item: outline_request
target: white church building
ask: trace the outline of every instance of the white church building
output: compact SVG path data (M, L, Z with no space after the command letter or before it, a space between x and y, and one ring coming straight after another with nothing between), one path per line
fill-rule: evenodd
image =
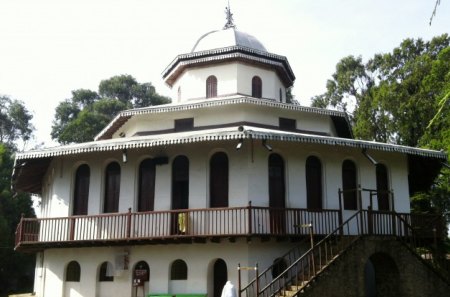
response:
M340 111L308 107L290 102L285 95L296 79L287 58L269 51L257 38L236 29L230 16L224 29L206 33L197 40L191 52L178 55L163 72L163 78L174 92L171 104L121 111L96 137L94 141L17 153L13 178L15 190L40 195L43 211L39 218L22 218L16 233L16 250L37 254L34 290L37 296L219 296L226 281L231 281L242 294L260 295L266 285L277 291L270 283L294 261L284 257L298 251L297 259L313 245L328 235L397 234L408 228L400 224L413 224L409 199L412 192L428 188L447 156L443 152L354 139L346 114ZM260 273L268 279L254 286L256 262Z

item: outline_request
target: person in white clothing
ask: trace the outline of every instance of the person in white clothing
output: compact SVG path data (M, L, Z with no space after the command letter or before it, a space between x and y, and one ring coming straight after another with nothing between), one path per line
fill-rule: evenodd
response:
M223 288L222 292L221 297L237 297L236 289L234 285L229 281L227 281Z

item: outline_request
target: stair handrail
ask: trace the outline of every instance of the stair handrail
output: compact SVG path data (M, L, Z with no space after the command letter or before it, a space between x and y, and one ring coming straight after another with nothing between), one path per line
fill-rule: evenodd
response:
M326 249L326 245L331 238L336 235L339 236L344 236L344 228L347 227L347 231L350 236L350 230L349 226L350 222L356 219L364 220L364 210L359 210L331 232L327 236L321 240L308 250L288 267L268 284L262 288L260 292L256 292L256 296L273 296L288 285L292 281L293 277L297 278L298 273L293 273L289 278L289 273L296 268L299 263L305 259L311 259L314 267L314 251L321 248L324 244ZM356 225L355 223L357 233L351 235L356 235L352 242L356 240L364 233L361 229L361 225L358 221ZM302 283L302 287L308 283L317 275L318 271L317 272L313 266L312 274L307 281ZM265 294L273 284L279 282L278 287L274 292L269 292L269 294ZM319 253L319 261L322 262L321 256ZM288 280L281 281L286 278ZM328 256L326 253L325 256L327 258ZM344 250L346 247L341 249ZM324 259L327 261L328 259Z
M448 268L442 267L442 263L435 259L435 255L433 252L433 248L429 247L431 249L432 253L421 253L417 250L420 246L419 242L418 244L419 237L415 235L417 231L414 228L414 227L398 214L396 214L397 218L404 224L404 236L400 236L398 232L396 237L407 246L414 253L427 264L429 265L438 272L437 274L447 282L450 282L450 276ZM443 217L437 217L441 219Z
M294 260L292 261L294 261L299 258L295 256L296 252L299 256L303 253L301 253L301 248L302 244L310 241L310 237L306 237L300 241L297 245L275 260L274 263L267 268L263 271L261 272L254 278L243 288L239 288L239 296L242 296L242 293L248 290L248 289L256 284L256 281L260 281L262 279L268 279L265 275L272 271L272 269L284 259L286 259L286 257L290 258L290 255L293 254ZM287 265L289 267L292 262L291 260ZM268 284L264 284L265 287ZM247 297L250 294L246 294Z

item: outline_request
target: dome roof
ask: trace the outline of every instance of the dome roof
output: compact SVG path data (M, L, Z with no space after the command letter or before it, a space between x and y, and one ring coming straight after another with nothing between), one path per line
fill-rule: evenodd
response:
M263 44L257 39L253 36L243 32L237 30L231 27L226 29L213 31L207 33L200 37L194 46L191 52L195 52L206 51L214 49L236 46L244 47L256 50L258 51L267 52L267 51Z

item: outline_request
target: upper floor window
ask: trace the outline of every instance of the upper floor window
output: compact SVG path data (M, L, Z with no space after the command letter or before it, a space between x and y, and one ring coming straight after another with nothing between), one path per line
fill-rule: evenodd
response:
M378 163L376 166L376 177L377 193L378 209L381 210L390 210L389 192L389 188L388 171L386 166L382 164Z
M280 87L279 92L279 100L281 103L283 98L282 97L282 90Z
M116 162L112 162L106 167L105 174L105 183L104 206L104 213L118 212L119 204L120 188L121 170L120 165Z
M171 266L170 277L171 280L187 280L188 276L188 272L187 265L183 260L179 259L178 259L174 261Z
M354 162L350 160L344 160L342 167L342 177L343 197L343 201L344 209L351 210L357 210L357 175L356 166Z
M229 178L229 171L228 158L226 154L222 152L218 152L213 155L210 160L210 207L228 207L228 192L229 184L228 186Z
M75 177L74 197L73 200L73 212L72 210L73 215L87 215L88 205L89 192L90 176L90 167L86 164L82 164L84 165L79 166L76 172Z
M209 76L206 81L206 98L210 98L217 97L217 79L216 77L212 75L213 76Z
M295 131L296 129L296 121L295 119L291 119L285 118L280 117L279 120L279 126L281 130L290 131Z
M113 267L111 263L109 262L103 262L100 267L99 272L99 276L98 278L99 282L109 282L114 281L113 271Z
M153 211L154 209L155 180L155 164L152 159L145 159L140 163L139 170L138 208L138 211Z
M260 77L256 76L255 75L252 79L252 97L261 98L262 98L262 81Z
M322 166L321 162L318 158L314 156L309 156L306 161L305 171L306 177L307 202L307 209L322 209Z
M194 126L194 118L186 118L184 119L176 119L174 122L174 129L176 132L187 131L192 130Z
M80 282L80 279L81 271L79 263L76 261L72 261L67 265L66 272L66 276L65 280L69 282Z

